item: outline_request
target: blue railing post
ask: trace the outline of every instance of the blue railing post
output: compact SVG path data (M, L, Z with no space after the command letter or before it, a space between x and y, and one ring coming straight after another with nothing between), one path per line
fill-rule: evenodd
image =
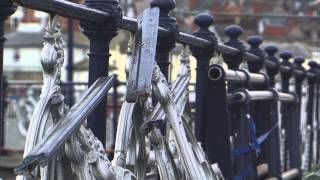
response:
M271 177L276 177L280 179L281 177L281 163L280 142L280 137L279 130L277 129L270 134L269 140L267 140L265 148L266 153L264 157L269 168L269 173L267 174ZM268 46L264 49L267 54L267 59L276 64L276 66L274 67L266 67L267 74L269 78L269 88L274 88L276 83L275 78L276 76L279 72L280 68L280 64L279 59L274 55L278 52L278 48L275 46ZM273 127L275 124L279 124L278 109L278 104L276 101L272 102L271 101L270 116L271 117L270 121L265 122L268 129ZM273 152L274 153L269 153L269 152Z
M111 56L109 53L109 48L110 42L117 33L118 27L122 17L121 12L122 11L119 5L117 0L85 0L84 4L89 7L94 8L110 13L113 17L107 21L103 23L98 23L86 21L81 21L81 26L83 29L83 33L87 36L90 41L89 62L89 74L88 85L90 86L94 81L100 77L108 75L109 57ZM88 127L92 130L95 136L105 145L106 139L106 114L107 96L92 113L88 118L87 123Z
M0 147L1 149L4 145L4 127L5 123L4 116L4 100L5 102L4 95L3 69L4 53L4 43L6 39L5 40L4 33L4 24L7 17L8 17L15 12L16 8L12 3L12 1L8 0L1 0L0 3Z
M248 105L243 106L243 104L234 103L230 105L230 116L231 131L233 137L234 145L233 151L239 148L246 147L251 143L249 125L249 120L247 119L247 115ZM233 55L222 53L223 58L229 69L234 70L239 70L239 66L242 62L245 55L246 49L243 43L238 39L243 32L242 28L236 25L230 25L225 30L225 34L230 38L223 44L230 46L239 50L239 52ZM256 174L256 169L253 164L254 156L253 152L248 152L250 153L242 154L238 157L234 157L234 174L237 176L234 178L239 178L245 176L245 180L246 179L250 180L255 178ZM239 88L247 88L247 84L240 85L236 84L228 84L228 92L231 93L235 90Z
M157 62L159 66L161 71L168 81L168 74L170 62L169 59L169 52L175 47L176 41L177 31L178 33L176 19L172 17L170 17L168 13L175 8L176 4L175 0L153 0L151 3L151 7L158 7L160 10L159 22L159 26L164 27L164 28L169 30L171 32L170 33L161 37L158 37L157 43L156 58L156 62Z
M206 150L206 127L205 116L206 114L205 109L206 103L206 99L209 94L207 92L207 76L209 64L209 60L214 56L215 50L214 52L215 45L217 40L216 39L215 34L208 29L214 22L213 17L209 14L205 13L201 13L194 18L194 23L200 28L196 31L192 33L197 37L203 38L211 42L212 42L212 46L205 48L198 48L190 45L190 49L193 55L197 61L196 72L196 87L195 91L196 95L195 108L196 112L195 113L195 134L198 141L201 142L202 147Z
M270 109L271 107L270 102L263 101L257 102L251 102L250 105L250 110L251 116L253 119L256 125L256 130L257 136L259 136L272 129L268 127L268 125L267 121L270 121L271 117L270 116ZM254 62L248 61L248 68L251 73L260 73L265 64L265 55L264 50L260 49L260 45L263 43L263 39L259 36L252 36L247 39L247 43L250 45L250 49L247 51L259 57L259 60ZM262 144L262 150L260 154L257 154L257 161L254 163L258 166L260 164L265 163L265 160L268 152L265 148L267 143L269 143L269 140L265 140L268 141ZM250 85L249 89L254 90L264 90L268 87L268 83L264 83L266 84L258 85Z

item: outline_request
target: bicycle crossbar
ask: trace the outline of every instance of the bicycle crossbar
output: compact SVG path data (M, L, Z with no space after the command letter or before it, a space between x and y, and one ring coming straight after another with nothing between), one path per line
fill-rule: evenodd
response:
M86 91L82 97L69 111L64 118L60 119L53 127L48 133L35 147L33 151L24 158L21 164L19 164L15 170L17 174L23 174L32 170L36 167L45 165L56 155L66 142L71 136L80 126L83 122L97 106L103 99L108 91L112 87L115 80L115 76L110 76L97 79L93 85Z

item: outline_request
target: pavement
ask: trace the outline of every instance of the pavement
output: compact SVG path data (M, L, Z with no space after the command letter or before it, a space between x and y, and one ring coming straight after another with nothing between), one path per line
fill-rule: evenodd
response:
M0 180L15 180L15 176L13 171L11 170L12 171L8 170L0 170Z
M22 153L10 153L12 154L0 155L0 180L15 180L14 168L18 165L19 161L20 163L22 159Z

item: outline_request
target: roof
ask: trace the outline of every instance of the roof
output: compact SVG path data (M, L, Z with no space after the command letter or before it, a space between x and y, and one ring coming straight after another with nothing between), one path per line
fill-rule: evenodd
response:
M44 39L43 41L44 32L13 32L6 35L7 40L4 44L5 48L42 48ZM89 46L89 42L80 33L75 33L74 36L74 45L76 48L87 49ZM64 33L63 37L66 44L67 37L66 33L65 35Z

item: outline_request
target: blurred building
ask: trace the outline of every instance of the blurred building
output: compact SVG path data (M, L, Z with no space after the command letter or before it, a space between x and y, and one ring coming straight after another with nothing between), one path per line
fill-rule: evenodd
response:
M320 33L318 23L319 19L299 18L290 18L290 16L305 15L313 15L317 13L317 7L309 5L314 1L302 0L196 0L176 0L177 6L172 15L176 17L180 31L191 33L196 29L193 23L193 19L194 15L200 12L209 11L213 12L215 19L215 29L220 36L221 40L225 40L223 31L226 26L232 24L238 24L245 28L245 34L240 38L245 40L247 36L257 34L262 35L267 43L274 42L279 43L280 47L290 44L306 48L301 53L308 52L312 55L320 44L318 40L320 37ZM6 76L11 79L26 80L42 80L42 74L39 61L43 40L44 29L48 19L47 14L20 7L16 13L8 19L6 29L6 35L4 68ZM75 21L73 26L75 35L74 62L75 70L74 81L87 81L88 74L86 70L89 64L87 56L88 44L87 38L82 35L77 21ZM112 56L110 58L111 72L116 73L121 81L125 80L124 68L126 60L126 52L129 35L129 33L124 31L119 31L119 35L113 39L110 47ZM121 0L124 15L135 17L144 9L149 7L150 0ZM64 34L64 39L67 40L66 30L67 26L66 19L61 18L62 27ZM171 77L174 79L178 69L172 69ZM172 56L172 64L179 63L176 56ZM65 53L65 63L67 58L67 53ZM179 54L179 49L174 54ZM194 81L194 75L192 75L192 81ZM63 71L63 80L65 72Z
M318 8L314 5L320 1L316 0L238 0L190 0L187 7L182 4L181 6L177 8L178 13L190 14L194 15L200 12L209 11L213 12L215 19L215 25L217 30L220 35L223 35L223 30L227 25L234 24L238 24L245 28L245 33L244 37L254 34L259 34L265 37L265 39L275 40L283 42L288 42L301 41L302 43L309 44L313 46L319 46L320 33L320 29L318 25L320 19L305 17L308 16L316 16L318 12ZM305 16L302 18L298 16Z
M177 0L177 6L174 12L175 17L179 20L179 28L183 31L189 32L196 30L196 28L190 26L193 17L197 14L203 12L208 12L214 15L215 25L210 28L219 34L218 35L223 42L227 38L224 34L225 27L231 24L237 24L244 27L244 33L240 38L243 40L252 35L261 35L264 39L266 44L273 44L280 47L280 51L287 50L291 50L296 55L304 56L308 58L320 61L318 54L320 53L320 37L319 14L320 0L232 0L190 0L186 3L182 1Z
M40 56L41 50L43 46L43 37L45 33L45 29L48 19L47 13L41 12L19 7L15 13L8 20L6 24L6 35L7 40L4 45L4 72L9 80L42 80L42 69L40 63ZM88 46L88 40L81 34L77 24L75 21L74 26L75 31L74 34L74 61L77 62L81 60L85 59ZM65 31L66 28L66 19L61 18L62 27ZM68 39L67 34L63 30L63 36L65 41ZM67 57L67 53L65 53L65 64ZM63 45L66 47L66 44Z

